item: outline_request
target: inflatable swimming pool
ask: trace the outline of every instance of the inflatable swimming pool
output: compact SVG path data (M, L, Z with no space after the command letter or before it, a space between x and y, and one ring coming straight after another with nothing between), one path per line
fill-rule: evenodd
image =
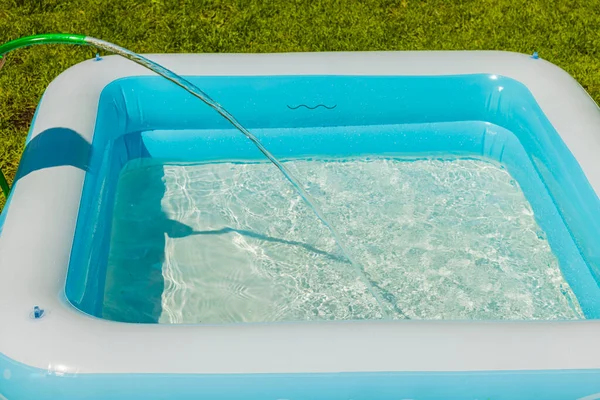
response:
M582 88L565 72L538 57L502 52L377 52L243 55L154 55L149 57L183 75L216 98L260 138L277 157L289 158L377 156L386 154L453 155L484 158L502 164L519 185L528 200L586 320L567 321L430 321L426 320L204 324L125 323L107 320L103 311L114 200L120 173L127 164L139 159L168 160L175 163L228 160L257 161L261 155L214 112L169 83L119 56L87 61L67 70L48 87L36 112L13 190L0 222L0 398L82 398L337 399L600 399L600 292L599 283L600 173L600 111Z

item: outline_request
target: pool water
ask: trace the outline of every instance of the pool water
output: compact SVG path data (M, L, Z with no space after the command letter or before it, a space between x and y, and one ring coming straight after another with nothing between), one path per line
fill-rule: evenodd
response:
M333 238L275 167L268 163L243 163L229 162L177 165L146 159L130 161L120 174L115 200L102 317L118 321L172 323L219 323L284 321L380 319L386 314L394 319L507 320L583 319L583 314L573 293L561 273L558 262L519 185L500 164L482 159L361 158L357 159L304 159L285 162L319 204L384 302L380 305L350 263L341 256Z

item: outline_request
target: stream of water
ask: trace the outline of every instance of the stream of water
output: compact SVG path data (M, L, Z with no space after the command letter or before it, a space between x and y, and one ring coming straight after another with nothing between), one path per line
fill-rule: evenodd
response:
M268 158L280 171L293 187L298 194L332 235L343 256L349 261L356 273L366 286L379 305L386 320L390 318L387 314L383 305L383 300L374 288L370 280L366 275L362 266L354 260L334 226L327 220L316 202L292 173L266 149L256 136L249 131L231 114L220 104L199 88L190 82L166 68L140 55L112 43L87 36L86 41L94 46L119 55L136 63L154 72L175 84L202 101L213 109L229 122L252 142L264 156Z

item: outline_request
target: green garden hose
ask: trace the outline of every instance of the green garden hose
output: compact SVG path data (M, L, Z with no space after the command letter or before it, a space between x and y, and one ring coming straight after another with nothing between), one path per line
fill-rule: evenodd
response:
M68 34L55 33L57 34L46 34L36 35L20 38L6 43L0 46L0 59L7 53L20 48L40 44L68 44L85 45L87 44L85 35Z
M4 195L8 198L8 196L10 193L10 187L2 171L0 169L0 186Z

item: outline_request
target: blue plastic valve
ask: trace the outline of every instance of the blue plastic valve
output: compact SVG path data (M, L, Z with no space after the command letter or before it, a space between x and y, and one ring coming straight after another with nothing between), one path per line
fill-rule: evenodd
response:
M535 59L539 59L539 56L537 51L535 51L531 57L531 58Z
M102 59L102 58L99 53L96 53L95 60L96 61L101 61Z
M44 310L42 309L38 306L34 306L33 311L33 317L34 319L38 319L42 317L44 314Z

